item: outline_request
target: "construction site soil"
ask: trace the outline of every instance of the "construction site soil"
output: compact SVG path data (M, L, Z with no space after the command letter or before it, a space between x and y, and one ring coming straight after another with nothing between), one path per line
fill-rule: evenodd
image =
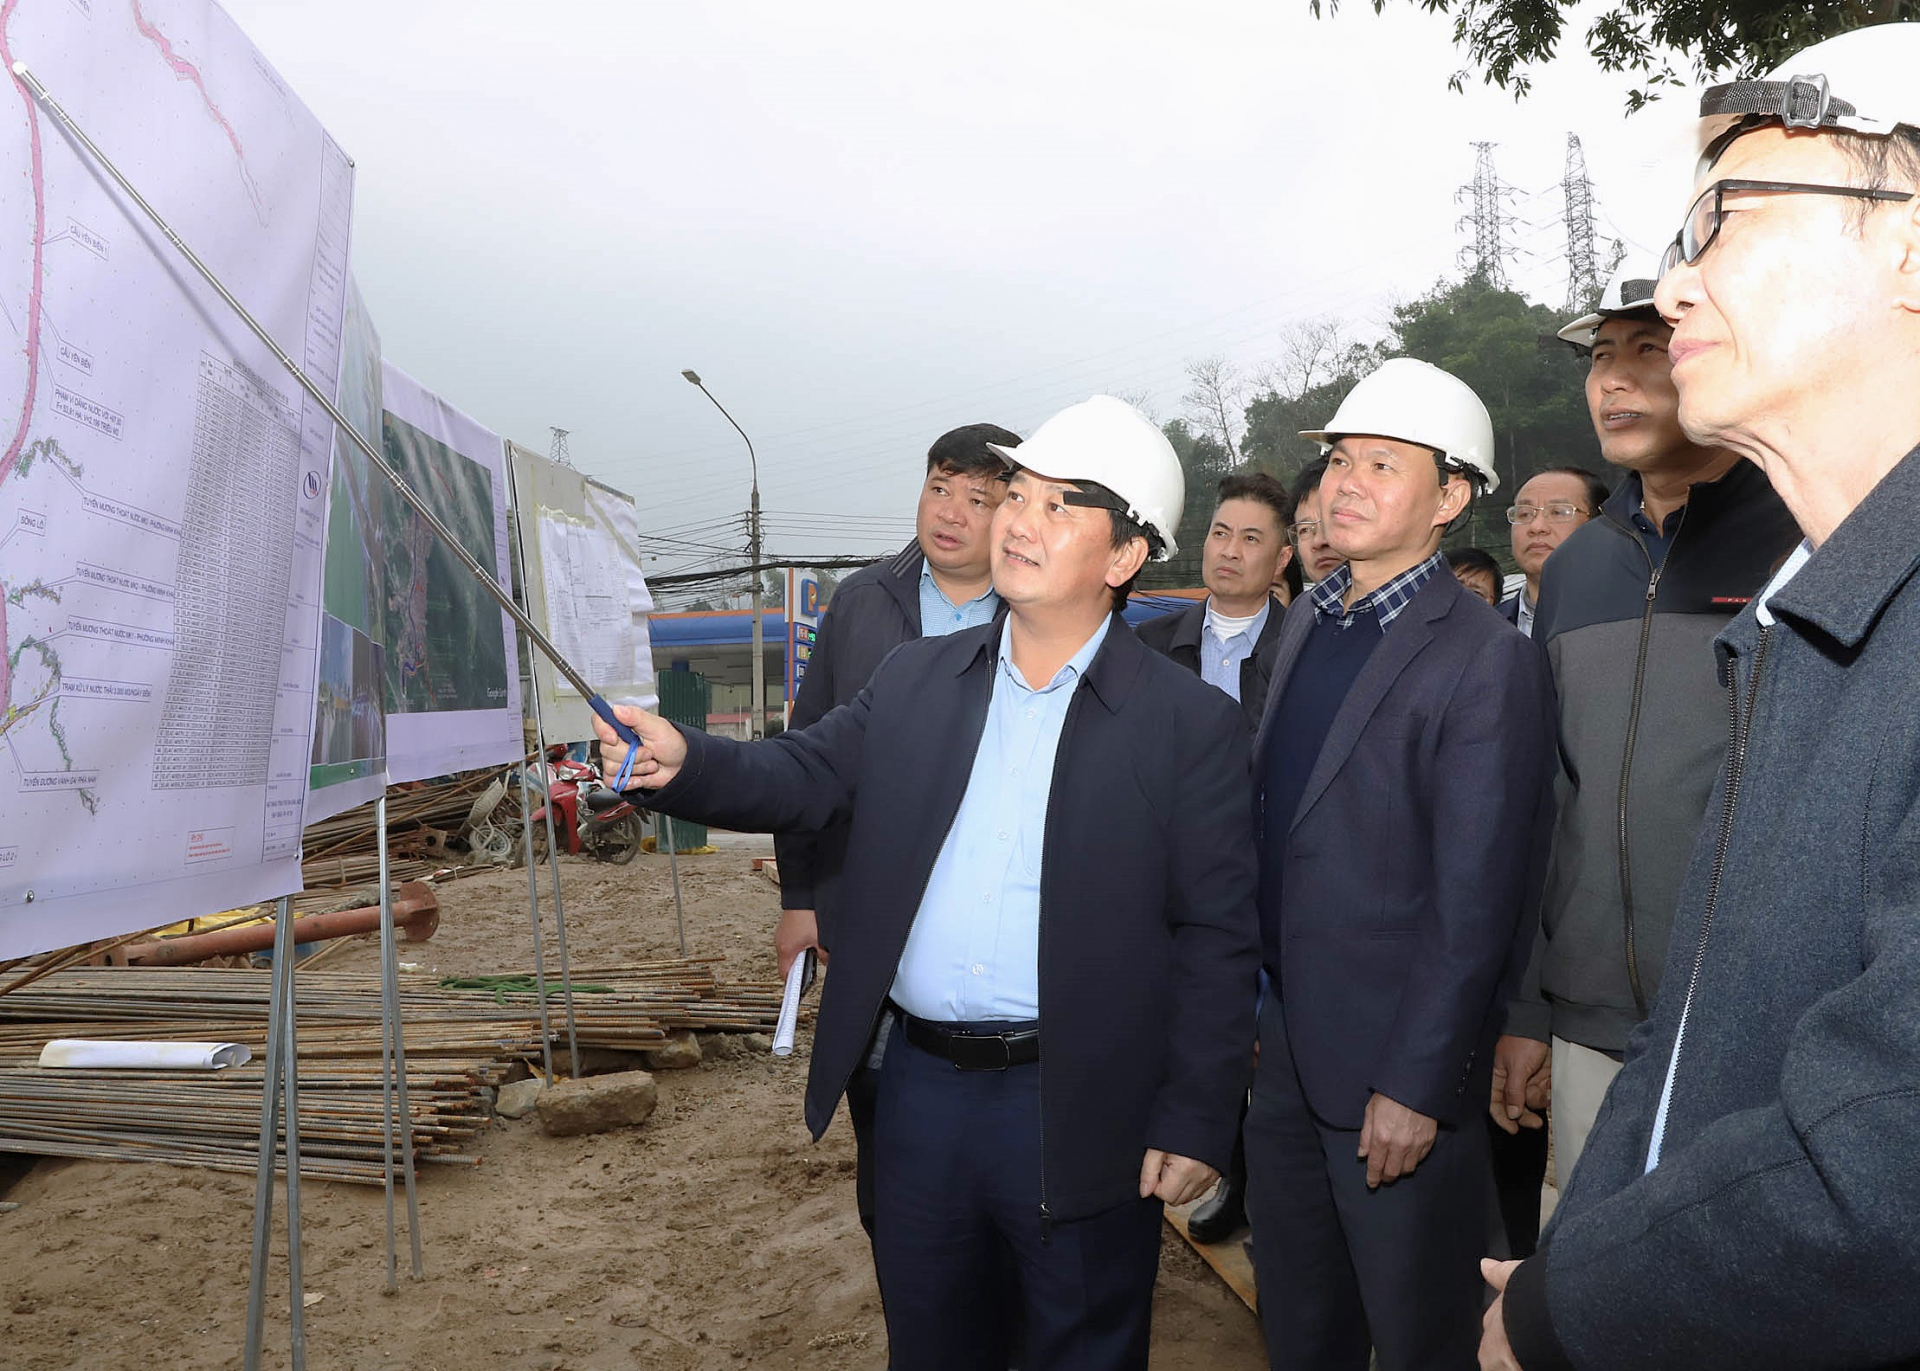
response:
M754 1367L880 1371L887 1345L867 1242L853 1209L853 1138L842 1115L816 1145L801 1122L809 1033L789 1059L751 1051L658 1076L659 1108L644 1126L588 1137L549 1139L533 1117L499 1122L478 1141L479 1168L423 1167L418 1189L427 1278L410 1281L403 1231L398 1294L384 1294L384 1198L378 1188L309 1182L302 1186L307 1366L351 1371L534 1368L540 1371ZM175 1371L241 1367L253 1208L252 1178L162 1166L0 1158L0 1198L21 1207L0 1214L0 1368ZM581 967L678 955L679 945L667 858L647 854L625 868L561 859L570 957ZM725 956L720 978L771 978L778 892L750 863L772 853L770 840L716 833L717 853L680 859L689 954ZM1155 1303L1152 1366L1167 1371L1250 1371L1265 1364L1256 1318L1170 1229L1166 1231ZM438 976L528 969L532 944L524 870L499 870L440 886L441 927L428 944L401 944L401 957ZM286 1240L276 1222L264 1367L289 1366ZM377 970L377 945L366 939L328 962L336 970ZM548 908L546 968L558 967Z

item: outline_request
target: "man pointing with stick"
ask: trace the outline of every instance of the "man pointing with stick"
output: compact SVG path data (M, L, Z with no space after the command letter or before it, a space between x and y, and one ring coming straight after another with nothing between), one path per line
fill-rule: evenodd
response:
M1019 447L1000 450L1013 470L991 534L994 585L1008 609L990 625L906 644L887 658L858 697L807 728L749 745L680 730L638 709L618 711L644 740L631 772L659 810L745 830L803 830L850 818L840 926L816 1034L805 1112L819 1137L855 1067L877 1057L875 1245L894 1366L1001 1369L1006 1366L997 1254L1010 1248L1023 1290L1026 1354L1038 1367L1145 1368L1162 1204L1190 1201L1210 1186L1231 1153L1250 1054L1257 949L1247 727L1231 699L1144 646L1116 616L1141 565L1170 553L1185 494L1178 459L1155 425L1125 403L1103 395L1062 411ZM609 766L626 752L601 726Z

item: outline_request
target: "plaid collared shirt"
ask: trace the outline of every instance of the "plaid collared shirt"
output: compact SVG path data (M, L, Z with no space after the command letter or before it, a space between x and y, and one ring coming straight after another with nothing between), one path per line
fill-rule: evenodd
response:
M1359 613L1369 611L1375 614L1382 633L1405 610L1421 587L1445 565L1443 556L1437 551L1433 556L1391 579L1374 591L1358 600L1350 608L1343 606L1342 601L1352 582L1350 567L1344 563L1311 590L1310 599L1316 616L1337 618L1341 628L1350 627Z

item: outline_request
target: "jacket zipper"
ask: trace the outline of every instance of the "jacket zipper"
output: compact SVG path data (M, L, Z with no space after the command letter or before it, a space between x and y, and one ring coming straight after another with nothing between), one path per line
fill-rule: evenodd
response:
M1645 677L1657 589L1686 516L1683 505L1666 555L1656 566L1642 541L1628 530L1629 535L1649 561L1650 574L1644 602L1617 795L1617 838L1626 967L1638 1021L1646 1019L1649 1011L1637 959L1636 926L1630 857L1630 780L1644 693Z
M1039 1220L1042 1245L1050 1245L1053 1219L1048 1199L1045 1154L1045 1066L1047 1058L1045 1046L1045 1006L1042 1002L1040 1052L1036 1062L1036 1089L1040 1127L1039 1136ZM1053 806L1049 803L1043 823L1041 874L1037 921L1037 951L1039 968L1046 967L1046 862L1048 853L1052 850ZM1059 786L1071 734L1081 708L1084 678L1075 688L1056 748L1049 795Z
M1670 1093L1678 1074L1691 1008L1694 1001L1722 885L1731 832L1744 775L1748 742L1756 709L1760 680L1773 630L1770 625L1761 629L1748 683L1746 705L1743 716L1737 672L1730 671L1728 770L1719 832L1717 836L1701 928L1698 938L1677 1029L1673 1058L1669 1069L1667 1089Z

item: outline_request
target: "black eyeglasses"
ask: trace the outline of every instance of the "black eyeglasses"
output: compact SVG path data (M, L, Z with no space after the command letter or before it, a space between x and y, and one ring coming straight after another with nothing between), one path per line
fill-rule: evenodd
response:
M1724 198L1730 194L1761 193L1818 194L1885 202L1900 202L1914 198L1914 192L1866 189L1855 187L1738 179L1727 179L1715 183L1703 191L1691 205L1681 229L1662 257L1659 271L1662 277L1681 264L1694 265L1716 241L1724 219Z

